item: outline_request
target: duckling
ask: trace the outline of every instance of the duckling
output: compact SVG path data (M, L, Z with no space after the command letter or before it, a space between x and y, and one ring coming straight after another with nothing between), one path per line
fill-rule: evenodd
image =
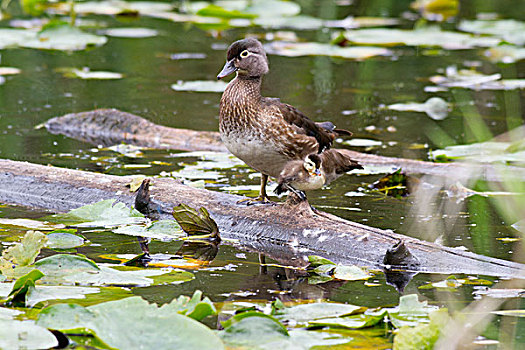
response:
M335 149L331 149L325 151L320 154L308 154L303 161L294 160L287 163L281 172L278 179L278 185L275 190L278 195L286 191L290 191L296 194L302 200L306 200L306 196L303 191L319 189L328 184L347 172L356 169L362 169L362 166L356 162Z

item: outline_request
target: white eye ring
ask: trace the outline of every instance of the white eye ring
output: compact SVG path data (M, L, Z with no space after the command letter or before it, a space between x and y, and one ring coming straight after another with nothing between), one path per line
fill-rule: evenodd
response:
M245 58L249 56L250 52L247 50L245 50L240 53L240 57Z

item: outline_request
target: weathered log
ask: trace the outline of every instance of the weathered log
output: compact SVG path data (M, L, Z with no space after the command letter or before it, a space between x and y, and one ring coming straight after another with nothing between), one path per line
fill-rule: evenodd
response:
M243 247L265 253L271 257L287 264L302 265L307 255L321 255L340 263L347 263L384 269L383 261L386 251L403 240L405 245L420 265L418 271L441 273L459 273L522 277L525 265L479 255L461 250L423 241L386 231L347 221L328 214L313 215L308 204L294 205L289 203L272 206L250 206L238 205L239 196L192 188L172 179L153 179L154 185L150 193L161 209L161 218L170 218L173 206L182 203L195 207L205 206L217 222L223 238L236 238ZM105 199L115 198L129 205L133 204L134 196L125 185L130 182L130 176L114 176L6 160L0 160L0 202L48 209L61 212Z
M48 120L44 125L50 133L61 134L97 145L109 146L123 142L140 146L164 149L173 149L191 151L210 151L229 152L222 143L217 132L199 131L171 128L157 125L141 117L114 109L100 109L92 111L68 114ZM405 174L421 174L447 177L453 174L463 179L474 177L490 181L502 181L503 168L493 166L489 164L437 163L367 154L344 149L344 152L364 166L376 166L396 168L402 168ZM508 179L509 174L525 180L525 168L507 166L503 169Z

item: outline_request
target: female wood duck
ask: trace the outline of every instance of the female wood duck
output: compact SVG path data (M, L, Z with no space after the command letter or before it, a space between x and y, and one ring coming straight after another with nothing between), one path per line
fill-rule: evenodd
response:
M322 188L326 184L328 184L347 172L356 169L362 169L361 165L341 153L335 149L330 149L318 154L311 154L307 155L304 161L298 160L289 161L285 165L278 178L278 185L275 191L278 194L288 191L295 193L301 200L306 200L306 196L303 191L313 190Z
M269 176L278 178L287 163L294 160L303 160L308 155L314 153L321 154L330 148L336 135L352 135L349 131L338 129L330 122L315 123L294 107L281 102L278 98L269 98L261 96L261 77L269 72L267 57L262 44L252 37L232 43L227 52L227 62L216 78L221 79L235 72L237 76L227 85L220 102L220 116L219 127L221 138L230 152L242 160L248 165L262 174L260 194L256 199L249 200L248 204L269 202L266 192L266 184Z

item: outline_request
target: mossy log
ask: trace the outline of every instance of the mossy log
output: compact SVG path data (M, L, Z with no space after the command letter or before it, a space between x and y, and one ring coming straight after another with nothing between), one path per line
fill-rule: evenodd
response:
M285 264L303 265L307 255L320 255L339 263L354 264L376 268L386 268L383 264L387 250L397 250L401 239L419 266L412 266L418 271L449 274L456 273L522 277L525 265L479 255L458 249L446 247L348 221L328 214L313 215L307 203L298 204L288 203L272 206L248 206L238 204L239 196L193 188L182 184L175 179L153 179L153 187L150 192L154 202L160 206L161 218L170 218L173 207L181 203L194 207L205 207L216 221L223 238L238 239L240 245L247 249L261 252ZM47 209L57 212L64 212L77 207L113 197L131 206L135 197L126 186L132 178L128 176L115 176L0 159L0 202Z
M191 151L206 151L229 152L222 143L217 132L178 129L157 125L141 117L114 109L100 109L92 111L68 114L60 117L52 118L43 124L50 133L60 134L97 145L111 146L122 142L145 147ZM525 169L511 166L499 167L488 164L436 163L409 159L388 157L362 153L344 149L344 152L364 166L377 166L395 168L401 168L405 174L417 174L449 177L452 173L459 179L476 178L491 181L501 181L506 176L514 176L525 180Z

